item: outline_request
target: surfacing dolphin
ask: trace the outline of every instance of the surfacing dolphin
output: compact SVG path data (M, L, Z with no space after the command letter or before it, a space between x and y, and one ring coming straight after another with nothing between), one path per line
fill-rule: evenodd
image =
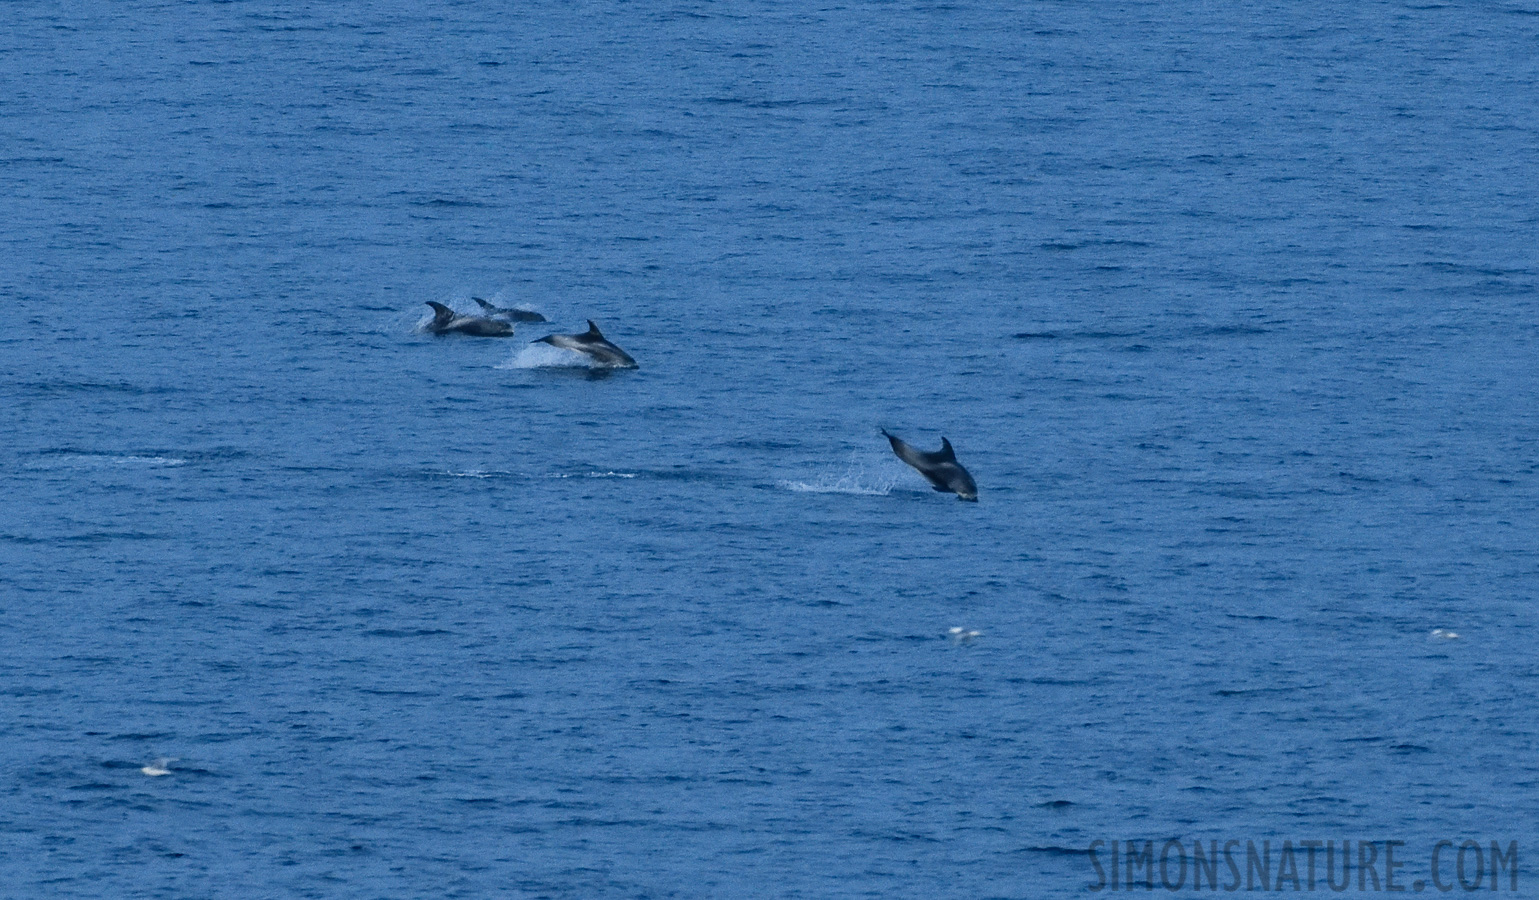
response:
M515 330L511 324L489 318L463 315L444 305L433 301L425 301L434 311L434 319L424 327L433 334L463 334L475 336L501 337L512 336Z
M488 317L495 318L502 318L517 322L544 322L548 320L541 314L531 310L499 307L479 297L471 298L481 307Z
M534 342L544 342L560 348L572 350L584 354L593 360L600 366L610 368L640 368L635 360L619 347L604 338L598 327L592 320L588 320L589 330L585 333L570 335L553 334L538 339Z
M923 452L882 429L881 433L888 439L895 454L903 461L913 467L930 482L935 491L955 493L962 500L977 502L977 487L972 477L958 462L952 447L947 439L943 437L941 450L934 452Z

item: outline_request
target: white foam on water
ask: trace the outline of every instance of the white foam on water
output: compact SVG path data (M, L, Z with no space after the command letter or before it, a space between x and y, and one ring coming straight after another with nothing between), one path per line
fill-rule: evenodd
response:
M74 453L51 456L29 467L35 469L57 469L119 467L144 467L149 468L182 466L188 463L185 459L167 456L119 455L114 454Z
M797 492L850 494L854 495L885 496L891 492L899 477L899 473L892 471L872 471L862 462L853 458L842 473L825 472L810 481L782 480L779 484L786 489Z
M494 368L501 369L575 368L595 368L590 360L578 353L538 342L532 342L525 345L515 352L509 360L499 364Z
M177 758L165 758L163 757L156 760L152 763L147 764L140 769L141 773L147 776L156 777L163 776L171 774L170 763L178 761Z
M173 457L151 456L125 456L111 458L116 464L123 465L172 466L186 465L186 460Z
M444 470L441 474L448 477L485 479L492 478L519 478L536 479L540 478L557 479L580 478L616 478L629 479L638 477L639 473L614 471L560 472L532 473L500 470L468 469L466 470Z

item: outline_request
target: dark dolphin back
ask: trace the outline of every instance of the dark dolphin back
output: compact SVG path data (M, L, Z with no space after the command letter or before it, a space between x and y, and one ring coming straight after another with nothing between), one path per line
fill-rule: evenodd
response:
M903 461L919 470L921 474L930 477L925 469L934 464L933 455L922 451L899 438L887 432L883 428L882 434L887 437L895 454Z
M471 297L478 304L488 316L499 316L519 322L543 322L547 321L543 315L534 311L515 308L503 308L478 297Z
M900 459L914 468L938 491L955 493L964 499L976 500L976 485L968 472L957 461L954 450L947 439L943 437L941 450L933 452L921 451L882 429L882 434L888 438L894 452Z
M493 337L505 337L514 335L514 329L511 324L487 318L464 318L453 329L465 334Z

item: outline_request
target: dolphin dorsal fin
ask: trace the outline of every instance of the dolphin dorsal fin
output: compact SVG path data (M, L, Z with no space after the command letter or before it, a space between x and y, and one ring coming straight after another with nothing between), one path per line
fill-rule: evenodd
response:
M588 336L602 339L603 337L596 323L592 320L588 320L589 329L587 333Z
M490 313L498 311L498 308L484 299L479 297L472 297L472 300L478 304L482 309Z
M936 454L944 459L955 462L956 458L954 451L948 440L944 436L942 439L942 449Z
M454 318L456 314L452 309L440 303L433 301L425 301L432 308L435 314L434 319L435 323L441 324L446 323Z

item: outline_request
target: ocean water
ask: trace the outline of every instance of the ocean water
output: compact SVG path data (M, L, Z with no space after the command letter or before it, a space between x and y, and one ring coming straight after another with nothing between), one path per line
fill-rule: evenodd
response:
M1090 891L1093 841L1404 841L1409 884L1439 839L1538 848L1539 598L1539 7L1530 2L1202 2L490 4L204 2L58 5L21 0L0 5L0 449L0 897L1050 897ZM473 295L539 310L552 320L501 340L423 334L428 299L471 311ZM880 427L928 449L947 436L981 487L977 505L935 492L889 452ZM533 339L590 320L640 362L638 371L596 371Z

